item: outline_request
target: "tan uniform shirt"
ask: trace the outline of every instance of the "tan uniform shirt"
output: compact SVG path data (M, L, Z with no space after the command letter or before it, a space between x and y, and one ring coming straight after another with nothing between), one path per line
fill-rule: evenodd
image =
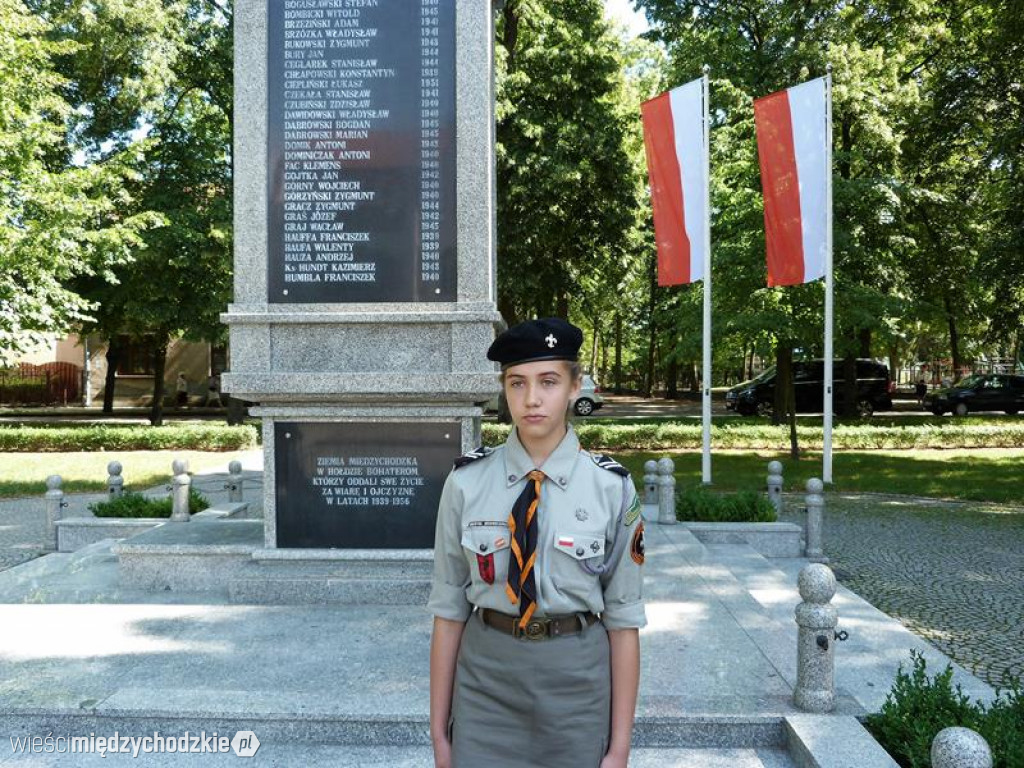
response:
M588 611L601 614L608 629L641 627L647 624L642 597L642 535L641 506L631 479L598 465L593 455L581 449L571 425L564 439L540 468L544 473L538 508L538 540L535 573L538 618ZM518 605L509 601L505 588L510 553L509 512L527 484L529 471L536 469L513 429L506 443L489 454L449 473L439 505L435 544L433 586L427 608L437 617L465 622L475 606L518 616Z

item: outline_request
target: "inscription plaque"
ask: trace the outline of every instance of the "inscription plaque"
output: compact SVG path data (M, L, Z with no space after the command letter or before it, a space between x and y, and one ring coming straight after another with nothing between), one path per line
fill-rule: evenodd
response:
M460 451L460 426L456 423L327 423L279 422L275 423L275 448L277 547L324 548L433 548L438 501L447 475Z
M455 123L455 0L268 0L268 294L270 303L419 302L456 300Z

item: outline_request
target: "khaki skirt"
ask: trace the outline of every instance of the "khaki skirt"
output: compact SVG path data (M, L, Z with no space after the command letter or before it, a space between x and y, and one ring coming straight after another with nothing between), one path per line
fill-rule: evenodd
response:
M487 626L476 612L468 620L460 645L454 686L451 725L454 768L524 768L597 768L607 749L610 723L610 661L607 631L600 621L578 634L537 641L516 638Z

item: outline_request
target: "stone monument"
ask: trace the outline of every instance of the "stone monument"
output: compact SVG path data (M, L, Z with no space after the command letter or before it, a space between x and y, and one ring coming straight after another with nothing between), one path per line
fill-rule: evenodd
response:
M267 549L431 549L438 499L453 458L479 444L481 406L498 388L495 369L483 355L502 319L496 310L493 124L493 7L487 0L237 0L235 15L235 299L222 318L230 327L230 364L221 384L232 396L259 403L251 412L262 419L264 454L264 530Z

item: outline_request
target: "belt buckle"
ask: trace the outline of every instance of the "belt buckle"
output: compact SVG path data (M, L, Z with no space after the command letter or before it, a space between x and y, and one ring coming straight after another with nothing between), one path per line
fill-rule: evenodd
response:
M516 623L517 635L522 638L533 641L545 639L548 634L548 626L546 620L535 619L528 622L524 628L519 628L518 622Z

